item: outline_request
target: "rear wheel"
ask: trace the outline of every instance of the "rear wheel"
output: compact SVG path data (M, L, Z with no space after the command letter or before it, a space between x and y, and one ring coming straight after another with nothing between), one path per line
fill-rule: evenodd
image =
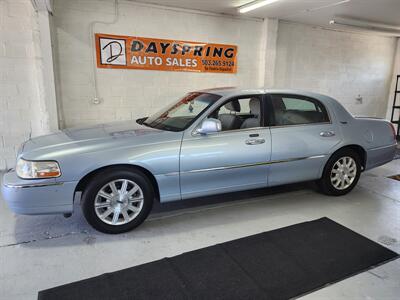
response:
M147 177L138 170L123 169L117 170L105 170L93 177L83 193L82 200L82 207L83 213L88 223L100 232L115 234L129 231L138 226L146 219L151 210L154 198L154 191L151 183Z
M358 181L361 173L361 166L360 159L357 153L350 149L344 149L332 155L332 156L328 161L324 169L323 176L317 183L319 187L322 192L328 195L340 196L348 193L354 188Z

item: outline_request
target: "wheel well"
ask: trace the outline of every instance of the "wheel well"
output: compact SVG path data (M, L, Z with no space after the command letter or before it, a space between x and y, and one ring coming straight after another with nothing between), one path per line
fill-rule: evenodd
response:
M350 149L356 152L359 156L361 160L362 170L364 170L366 166L367 154L364 148L358 145L348 145L341 148L336 151L335 152L341 151L345 149Z
M132 170L133 171L138 170L145 174L147 177L151 182L154 189L157 200L159 201L160 197L158 184L154 176L151 172L144 168L136 165L124 164L117 164L119 165L114 165L102 167L91 172L87 174L79 181L77 186L75 190L75 194L77 192L83 192L86 187L92 178L97 174L102 171L109 169L110 171L114 169L115 170L122 168L127 168Z

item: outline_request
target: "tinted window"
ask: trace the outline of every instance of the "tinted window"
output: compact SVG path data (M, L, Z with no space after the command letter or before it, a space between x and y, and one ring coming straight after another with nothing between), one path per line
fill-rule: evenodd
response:
M288 95L271 95L272 101L272 105L274 109L274 117L276 126L309 124L329 122L329 117L327 112L324 106L318 101L314 99L300 96Z
M283 97L282 99L285 106L286 110L293 110L312 111L317 111L317 106L313 102L301 99L289 98Z

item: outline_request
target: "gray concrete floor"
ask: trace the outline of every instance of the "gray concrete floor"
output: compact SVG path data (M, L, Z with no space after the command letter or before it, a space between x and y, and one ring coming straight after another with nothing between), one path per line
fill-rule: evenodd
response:
M324 196L314 191L311 184L303 184L193 200L188 203L179 203L156 207L155 211L143 225L132 232L116 236L101 234L91 229L86 223L77 207L76 212L71 218L65 219L61 216L15 216L7 209L4 202L0 198L0 299L36 299L38 291L44 289L144 263L222 242L326 216L375 241L382 244L395 251L400 252L400 182L385 177L400 173L400 159L386 165L363 174L357 187L348 195L338 198ZM400 299L400 258L307 295L301 299Z

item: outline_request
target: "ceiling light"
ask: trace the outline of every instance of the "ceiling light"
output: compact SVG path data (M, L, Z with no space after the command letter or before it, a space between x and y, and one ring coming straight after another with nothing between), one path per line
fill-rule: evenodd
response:
M367 21L356 19L340 17L335 17L328 23L332 25L337 25L347 27L357 28L359 29L372 31L386 35L393 36L399 36L400 34L400 26L395 26L386 24Z
M240 7L239 7L238 11L241 13L246 13L250 11L254 10L267 5L268 5L281 0L263 0L259 1L253 1Z

